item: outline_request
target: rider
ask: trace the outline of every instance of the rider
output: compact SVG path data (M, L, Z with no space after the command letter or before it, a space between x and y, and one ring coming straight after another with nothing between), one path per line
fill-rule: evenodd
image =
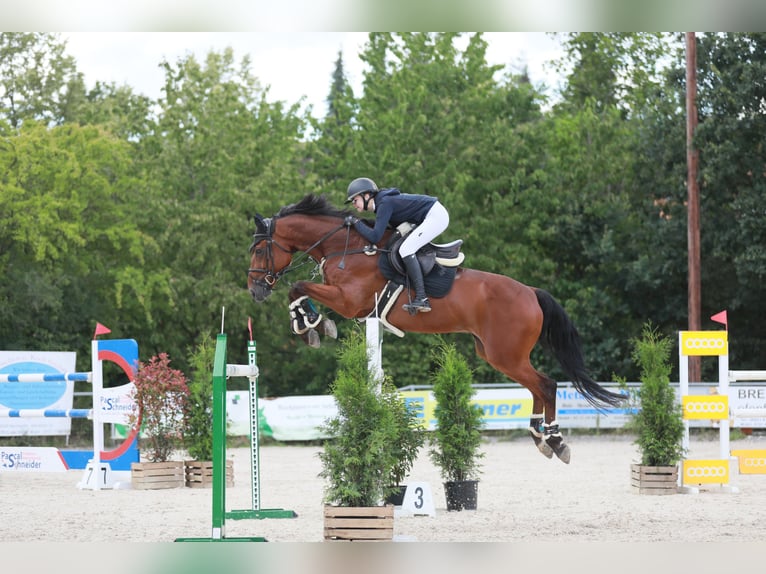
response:
M381 240L386 229L389 224L395 227L404 222L408 222L417 226L409 234L401 244L399 251L415 291L415 299L402 307L410 313L431 311L431 307L425 292L424 281L421 268L415 254L420 248L431 241L445 230L450 222L448 212L436 197L402 193L398 188L389 188L379 189L373 180L364 177L353 180L348 186L346 203L352 203L358 212L371 211L376 214L374 228L370 227L354 216L346 217L346 225L354 227L364 238L374 244Z

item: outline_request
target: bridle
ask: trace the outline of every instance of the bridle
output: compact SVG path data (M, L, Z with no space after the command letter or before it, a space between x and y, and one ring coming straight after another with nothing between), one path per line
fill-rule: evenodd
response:
M249 249L251 254L256 250L256 246L265 240L266 242L266 250L265 263L266 267L262 268L249 268L247 271L248 277L253 273L262 273L263 276L255 281L256 284L260 283L271 289L282 276L290 270L292 263L283 269L278 271L275 268L275 262L273 254L273 246L275 246L284 252L292 255L295 251L288 249L281 245L273 239L273 232L277 223L270 218L265 219L261 218L260 221L256 217L256 232L253 236L253 241ZM263 226L258 224L263 222ZM263 233L259 230L263 228Z
M253 236L253 241L249 249L251 255L255 250L257 245L266 240L265 268L248 268L247 273L248 277L253 273L262 273L263 277L256 279L254 283L271 290L281 277L289 272L294 271L307 264L309 260L320 263L309 253L333 235L345 227L350 232L350 228L342 224L328 232L308 248L299 250L287 248L275 241L273 237L276 228L277 216L270 218L264 218L257 214L255 217L256 231ZM307 256L302 260L291 259L290 263L280 270L276 270L273 247L275 247L290 255L300 251Z

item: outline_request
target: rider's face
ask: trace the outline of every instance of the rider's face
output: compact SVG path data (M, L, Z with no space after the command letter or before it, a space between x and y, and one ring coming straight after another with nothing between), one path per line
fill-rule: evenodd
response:
M362 212L364 209L365 198L368 194L359 194L354 197L352 203L358 212Z

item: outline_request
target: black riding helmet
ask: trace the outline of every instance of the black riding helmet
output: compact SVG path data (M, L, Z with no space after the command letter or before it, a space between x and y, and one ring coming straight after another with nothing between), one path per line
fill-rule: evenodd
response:
M373 180L365 177L361 177L353 180L348 186L347 195L347 199L345 203L349 203L353 200L355 196L368 192L374 195L378 193L379 189Z

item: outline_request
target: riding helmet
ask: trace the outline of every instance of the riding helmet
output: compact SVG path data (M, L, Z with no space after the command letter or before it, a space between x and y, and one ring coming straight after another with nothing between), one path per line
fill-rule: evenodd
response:
M356 196L363 193L368 192L375 194L380 190L372 179L364 177L361 177L353 180L348 186L346 203L350 203L353 199Z

